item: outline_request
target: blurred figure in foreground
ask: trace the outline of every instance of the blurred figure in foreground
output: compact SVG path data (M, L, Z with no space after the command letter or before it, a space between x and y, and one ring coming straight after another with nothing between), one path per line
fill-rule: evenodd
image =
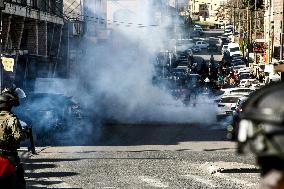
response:
M25 188L24 170L20 161L17 150L20 146L20 142L24 137L21 125L19 119L12 112L12 107L19 105L19 97L15 89L4 90L0 97L0 184L1 188L17 189L21 189Z
M261 178L260 189L284 189L284 83L278 83L264 87L251 95L245 103L243 109L239 125L238 140L238 147L239 153L243 153L249 150L256 156L257 163L260 167L261 171Z

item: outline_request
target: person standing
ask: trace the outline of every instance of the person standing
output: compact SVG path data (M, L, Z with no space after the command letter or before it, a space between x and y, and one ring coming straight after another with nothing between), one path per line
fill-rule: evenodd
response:
M20 141L25 137L21 127L20 122L16 115L12 113L12 107L19 105L19 99L16 92L12 90L5 90L0 97L0 186L4 188L18 189L22 189L26 188L25 184L26 185L24 177L24 172L17 150L20 146Z
M260 189L284 189L284 83L282 82L263 87L262 89L258 90L252 95L247 100L244 104L242 109L241 118L239 123L238 136L238 152L243 153L250 151L255 154L257 164L260 166L261 174Z

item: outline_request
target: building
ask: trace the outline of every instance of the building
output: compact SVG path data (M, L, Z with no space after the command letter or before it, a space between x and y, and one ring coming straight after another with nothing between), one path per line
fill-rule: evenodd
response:
M10 72L4 73L4 78L3 80L4 84L14 82L19 86L26 88L32 88L34 80L38 77L51 77L58 74L57 70L60 68L64 58L63 44L64 42L62 38L64 21L63 14L63 0L5 0L5 6L2 12L2 51L4 55L15 59L14 72Z
M108 24L107 15L107 0L84 0L85 23L86 25L86 36L91 39L95 43L107 40L107 22Z
M281 77L282 75L282 81L284 78L284 74L283 73L284 71L283 52L282 50L282 57L281 54L281 45L283 49L283 42L281 42L281 38L283 41L283 34L281 37L283 24L283 11L284 9L283 0L265 0L265 15L264 29L265 33L264 34L265 40L268 46L268 51L267 53L269 58L267 60L268 65L266 65L267 69L265 70L271 70L268 72L282 72ZM269 73L270 75L273 73Z
M283 7L283 1L281 0L266 0L265 3L265 8L266 6L265 13L265 21L264 25L265 29L265 39L269 46L272 50L270 54L271 54L270 61L272 61L272 59L280 59L280 53L281 37L281 33L283 17L282 11Z
M206 21L213 24L219 24L224 22L224 20L219 20L217 14L219 9L223 6L227 4L227 0L189 0L189 9L191 18L194 20Z
M66 21L64 27L64 38L67 43L67 49L66 47L67 54L66 67L67 73L67 77L71 77L72 78L76 75L75 70L76 72L76 66L79 62L81 58L84 54L82 46L84 34L85 34L85 21L87 18L85 17L84 4L83 0L64 0L63 2L64 4L63 8L64 14Z

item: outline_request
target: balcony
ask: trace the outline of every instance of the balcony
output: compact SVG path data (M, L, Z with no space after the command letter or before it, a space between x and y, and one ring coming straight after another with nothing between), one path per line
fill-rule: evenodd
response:
M3 13L20 16L38 20L42 21L46 21L49 22L63 25L64 23L62 13L61 15L57 14L53 14L39 9L35 9L30 6L26 5L28 4L23 4L11 2L12 3L6 3L5 10L4 8Z

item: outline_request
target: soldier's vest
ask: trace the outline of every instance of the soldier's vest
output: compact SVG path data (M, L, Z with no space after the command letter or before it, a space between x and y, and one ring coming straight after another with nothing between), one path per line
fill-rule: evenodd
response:
M19 132L19 127L17 117L13 114L7 111L0 111L0 149L15 151L18 148L19 144L20 133Z

